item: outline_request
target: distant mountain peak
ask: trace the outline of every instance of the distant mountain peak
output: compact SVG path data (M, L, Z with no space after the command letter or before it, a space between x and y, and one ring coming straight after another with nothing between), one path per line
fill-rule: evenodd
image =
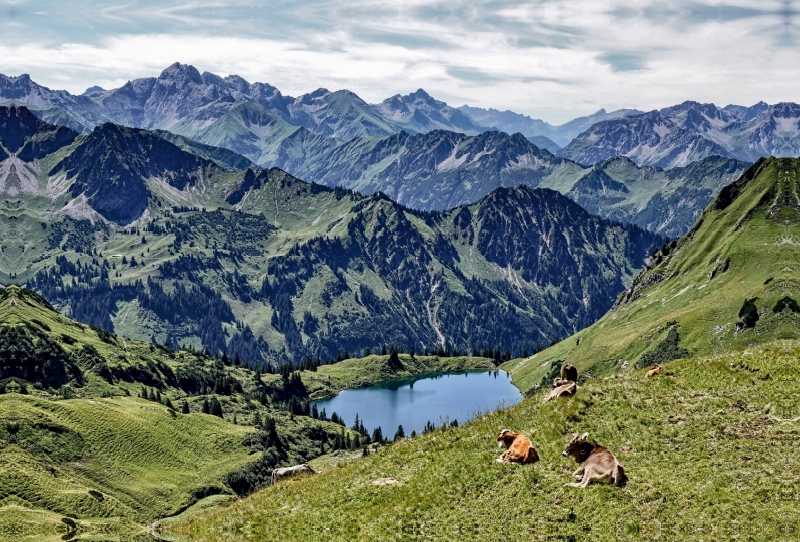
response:
M105 89L99 86L95 85L88 88L84 91L82 95L84 96L88 96L93 94L100 93L105 91ZM129 80L126 84L130 84Z
M204 83L203 78L199 71L192 65L176 62L161 72L159 79L185 78L199 85Z

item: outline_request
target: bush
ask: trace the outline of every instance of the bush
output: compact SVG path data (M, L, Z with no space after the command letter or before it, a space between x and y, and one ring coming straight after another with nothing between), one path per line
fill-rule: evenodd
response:
M739 312L740 321L738 326L741 328L753 328L756 324L759 318L758 312L755 304L756 298L746 299L745 300Z
M690 355L689 351L680 347L679 344L680 337L676 324L670 327L665 339L650 351L645 353L636 364L636 368L643 368L673 360L687 357Z

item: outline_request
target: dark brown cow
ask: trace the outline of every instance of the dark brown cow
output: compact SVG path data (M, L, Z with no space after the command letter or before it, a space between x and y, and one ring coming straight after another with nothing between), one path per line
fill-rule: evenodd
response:
M567 364L562 367L561 372L561 379L577 383L578 375L577 368L571 364Z

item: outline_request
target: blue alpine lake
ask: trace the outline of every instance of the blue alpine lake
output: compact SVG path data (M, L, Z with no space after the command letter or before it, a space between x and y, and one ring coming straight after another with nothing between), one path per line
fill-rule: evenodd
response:
M315 402L320 412L324 408L328 417L335 412L344 420L348 427L352 425L357 414L371 434L375 427L381 426L384 437L391 438L400 424L408 436L413 430L420 434L429 420L438 427L445 423L450 423L455 420L462 424L480 414L516 404L523 398L519 390L513 385L509 373L498 371L444 373L428 374L410 378L386 381L369 387L344 390L335 397Z

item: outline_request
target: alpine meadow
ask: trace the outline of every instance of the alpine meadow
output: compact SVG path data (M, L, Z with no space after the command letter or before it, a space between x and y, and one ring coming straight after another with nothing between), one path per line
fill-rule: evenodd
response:
M0 540L9 542L468 541L787 541L800 539L800 395L800 118L796 2L637 1L353 2L85 2L34 3L25 0L0 3Z

